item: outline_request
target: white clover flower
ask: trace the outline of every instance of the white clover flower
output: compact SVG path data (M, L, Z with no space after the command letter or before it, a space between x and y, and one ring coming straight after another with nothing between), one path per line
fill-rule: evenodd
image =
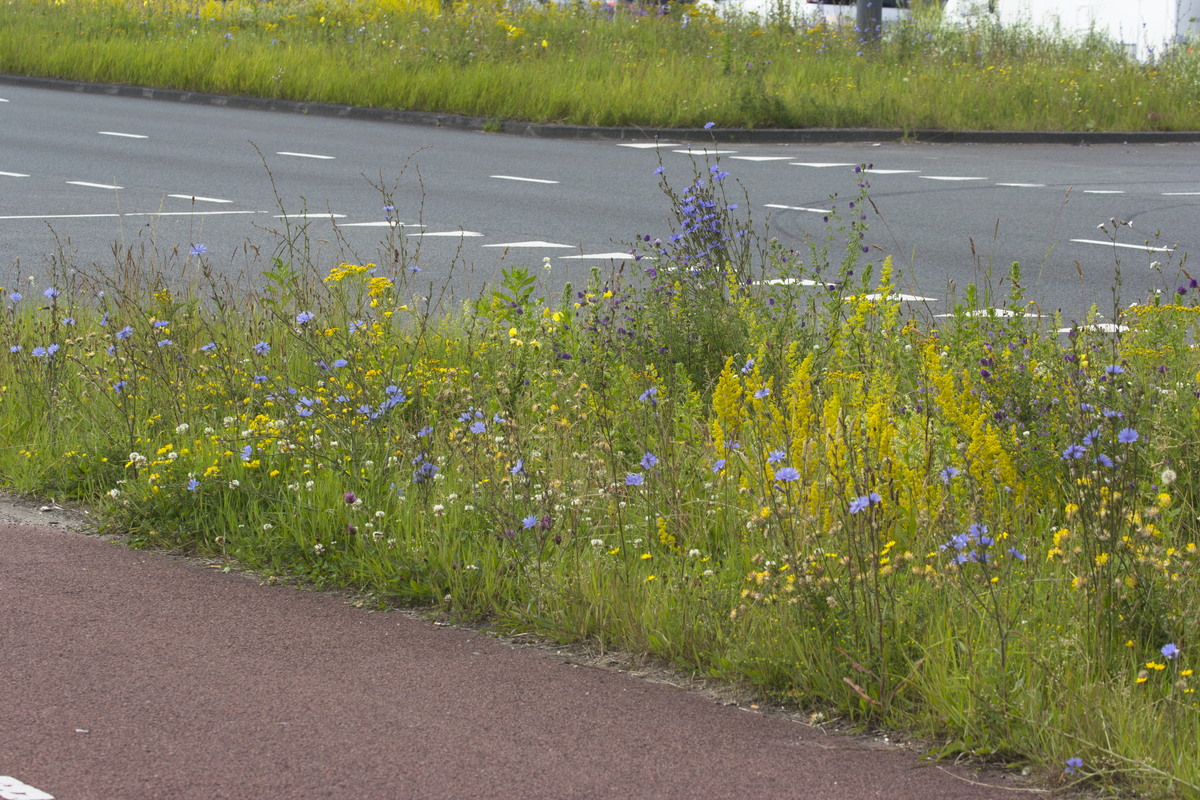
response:
M172 451L168 455L168 460L172 461L176 460L179 456L177 452Z
M699 557L701 554L699 550L693 548L688 553L689 557Z
M703 576L711 577L714 573L712 569L706 569L703 573L702 572Z
M435 504L432 510L435 516L441 516L444 511L444 506L441 504Z
M475 510L475 509L474 505L468 504L463 505L463 510L467 512L471 512Z
M372 533L372 538L374 542L378 542L382 540L383 536L383 532L377 530Z
M324 546L320 543L314 544L314 552L319 556L324 550Z
M264 523L262 527L262 530L268 532L272 530L274 526L270 523Z
M109 491L108 494L111 498L116 499L120 497L121 493L119 489L114 488Z
M230 489L235 489L239 487L241 483L235 479L230 481L228 485Z
M1161 474L1161 481L1164 486L1172 485L1177 479L1177 475L1175 471L1167 467Z
M211 435L215 432L213 428L208 426L206 426L203 430L204 434L207 435Z
M227 427L232 425L236 422L236 418L232 416L225 416L223 419L223 424Z
M383 520L386 515L384 511L380 510L375 512L374 516L376 519Z
M175 432L179 435L186 434L189 430L189 425L186 423L182 423L176 427Z
M594 547L600 547L604 545L604 540L596 538L591 540L591 545Z
M312 492L315 486L315 481L310 480L305 483L305 487L307 491Z

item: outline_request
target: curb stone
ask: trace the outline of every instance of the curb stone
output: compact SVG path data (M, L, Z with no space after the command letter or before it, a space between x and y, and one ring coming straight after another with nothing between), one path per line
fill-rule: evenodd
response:
M1083 145L1116 144L1175 144L1200 143L1200 131L1143 131L1121 132L1077 131L975 131L876 129L733 129L609 127L550 124L491 120L487 118L429 112L359 107L288 100L223 95L181 90L0 74L0 84L92 94L163 100L193 104L438 127L470 131L485 131L532 138L610 140L643 140L656 138L753 144L822 144L894 141L940 144L978 144L1007 145L1032 144Z

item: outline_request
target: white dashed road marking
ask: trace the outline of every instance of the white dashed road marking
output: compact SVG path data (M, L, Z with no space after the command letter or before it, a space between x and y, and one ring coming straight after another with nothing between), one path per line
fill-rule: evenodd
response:
M877 175L902 174L909 174L918 173L919 170L886 169L876 169L872 168L867 170L867 172Z
M539 247L562 248L571 248L575 247L574 245L551 243L538 240L530 241L493 244L483 245L483 247Z
M490 175L491 178L517 181L528 182L543 184L557 184L560 182L553 180L540 179L503 175Z
M967 176L941 176L919 175L919 178L924 179L942 181L972 181L987 180L987 177Z
M68 214L26 215L0 216L0 220L46 219L96 218L113 217L118 217L119 215L115 213L99 213L97 214Z
M4 800L55 800L52 795L28 785L13 777L7 776L0 776L0 797Z
M339 227L424 227L424 225L413 223L406 223L386 221L374 221L372 222L348 223L341 223Z
M433 232L415 231L409 234L409 236L436 237L480 237L484 235L480 232L460 230L461 231L449 231Z
M10 102L6 99L0 98L0 103L7 103Z
M1031 183L996 183L997 186L1025 188L1034 188L1045 187L1045 184Z
M125 188L117 185L110 185L81 181L66 181L67 184L95 188L114 190L119 190Z
M737 160L742 160L754 162L785 161L790 160L791 156L731 156L732 159Z
M126 138L143 139L147 139L150 138L146 135L133 134L108 131L99 131L99 135L106 135Z
M9 172L0 172L0 176L13 177L31 177L27 174Z
M324 214L300 215L274 215L274 218L279 219L286 219L299 220L307 218L305 217L316 218L344 218L346 214L334 214L322 213Z
M200 202L225 203L231 203L231 200L204 197L184 194L170 194L169 197L195 201Z
M164 216L194 216L192 215L207 216L242 215L248 214L268 213L264 211L253 211L249 210L231 211L190 211L168 212L128 212L122 216L151 216L155 217Z
M1166 192L1162 194L1165 196L1195 196L1200 195L1200 192ZM0 173L1 174L9 174L7 173Z
M658 147L669 147L667 148L679 147L680 145L673 143L663 143L656 142L652 143L620 143L617 146L639 149L652 149Z
M765 207L770 208L788 210L793 210L824 214L832 213L832 210L822 209L818 208L798 207L776 204L766 204Z
M294 152L280 151L275 154L286 156L308 158L324 160L333 160L337 157L332 156Z
M731 150L722 150L716 149L710 150L706 147L698 147L694 149L676 149L671 152L684 154L723 155L728 155L738 152Z
M1079 239L1071 239L1072 242L1082 243L1113 247L1118 247L1139 250L1145 252L1173 252L1173 248L1163 247L1154 247L1147 245L1138 245L1119 243L1114 243L1110 241Z
M1124 194L1125 192L1121 190L1083 190L1083 193L1108 195L1111 194Z
M814 168L819 168L842 167L857 166L853 163L831 162L794 162L790 165L798 166L802 166Z
M560 256L559 259L570 259L579 260L584 259L627 260L631 260L635 257L627 253L600 253L596 254L588 254L580 255ZM643 256L643 260L655 260L651 256Z

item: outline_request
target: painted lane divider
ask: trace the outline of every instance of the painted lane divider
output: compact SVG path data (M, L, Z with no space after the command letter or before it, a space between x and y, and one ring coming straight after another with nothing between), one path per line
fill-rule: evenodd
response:
M1173 252L1174 248L1162 247L1154 247L1147 245L1137 245L1121 243L1116 243L1108 241L1081 239L1070 239L1071 242L1091 244L1105 246L1118 247L1139 250L1145 252Z
M311 217L311 218L315 218L319 217L324 218L344 218L346 214L336 214L323 213L308 215L303 214L287 215L274 215L274 218L279 219L286 219L299 220Z
M724 150L716 149L710 150L706 147L699 147L694 149L690 148L684 149L675 149L671 152L684 154L723 155L729 155L738 152L733 150Z
M279 151L275 154L286 156L308 158L324 160L333 160L337 157L332 156L284 151Z
M619 143L617 146L639 149L652 149L658 147L665 147L672 148L681 146L675 143L661 143L656 142L652 143Z
M833 213L832 210L804 207L798 207L776 204L766 204L765 207L770 208L786 210L793 210L816 213L823 214L828 214Z
M492 244L483 245L483 247L527 247L574 248L574 245L551 243L539 240L530 241Z
M120 186L80 181L66 181L67 184L94 188L98 188L112 190L120 190L125 187Z
M200 202L225 203L231 203L231 200L213 198L184 194L170 194L169 197L195 201Z
M607 260L633 260L634 256L628 253L611 252L613 253L604 253L560 256L559 259L586 260L598 259ZM655 258L651 256L643 256L642 260L652 261Z
M782 161L790 160L791 156L731 156L732 159L737 160L742 160L754 162L759 162Z
M370 222L350 223L341 223L339 227L422 227L426 226L416 223L409 223L386 221L374 221Z
M1034 188L1045 187L1045 184L1033 183L996 183L997 186L1025 188Z
M149 216L153 217L196 216L213 216L259 214L268 213L264 211L239 210L241 211L217 211L147 212L99 213L77 214L10 215L6 216L0 216L0 220L23 220L107 218Z
M7 103L10 102L6 99L0 98L0 103Z
M793 162L789 165L817 168L848 167L856 166L856 164L845 162Z
M4 800L55 800L52 795L28 785L13 777L0 775L0 797Z
M148 139L148 135L143 135L126 133L109 131L99 131L97 134L136 139Z
M483 236L482 232L459 230L457 231L444 231L436 232L414 231L405 235L409 236L432 237L462 237L466 238Z
M1083 190L1083 193L1092 194L1106 195L1117 194L1123 194L1126 192L1122 190Z
M96 214L57 214L35 215L22 215L0 216L0 220L49 219L95 218L118 217L119 215L115 213L98 213Z
M0 176L13 177L31 177L27 174L9 172L0 172Z
M918 173L920 170L892 169L875 169L873 168L866 171L874 175L906 174Z
M498 179L545 184L558 184L560 181L553 180L539 179L505 175L491 175L490 178Z
M1162 196L1196 196L1200 195L1200 192L1164 192ZM0 173L1 174L8 174L6 173Z
M987 177L967 176L941 176L919 175L919 178L924 179L942 181L972 181L987 180Z

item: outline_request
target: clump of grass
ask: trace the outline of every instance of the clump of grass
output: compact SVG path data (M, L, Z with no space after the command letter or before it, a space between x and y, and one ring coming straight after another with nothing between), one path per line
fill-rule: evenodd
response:
M590 3L544 7L495 3L376 2L208 2L202 5L98 0L19 0L0 6L0 68L2 72L360 106L460 113L496 120L513 119L590 125L696 127L710 120L725 128L873 127L899 129L1055 130L1193 130L1200 126L1200 54L1189 44L1169 48L1145 65L1098 37L1074 40L1021 28L943 26L935 13L917 14L892 28L879 45L862 46L852 31L818 23L784 2L765 17L717 13L712 6L672 6L662 13Z
M674 227L638 239L632 272L601 275L547 303L535 271L515 266L491 292L461 307L423 293L395 230L383 241L377 263L313 261L300 231L286 231L258 289L220 282L199 245L170 258L123 259L111 274L60 266L50 285L9 288L0 327L0 474L8 488L86 498L134 542L224 555L283 580L357 587L379 604L412 603L549 635L652 652L690 671L753 682L766 696L862 722L907 726L944 743L937 753L1032 765L1048 783L1127 786L1163 795L1197 790L1199 577L1195 456L1200 430L1195 337L1200 287L1185 278L1130 309L1116 302L1111 327L1036 317L1014 266L1001 299L989 284L971 288L950 319L936 322L899 301L900 273L861 251L862 218L832 219L828 240L803 253L781 252L724 192L728 174L705 164L683 190L664 183Z

